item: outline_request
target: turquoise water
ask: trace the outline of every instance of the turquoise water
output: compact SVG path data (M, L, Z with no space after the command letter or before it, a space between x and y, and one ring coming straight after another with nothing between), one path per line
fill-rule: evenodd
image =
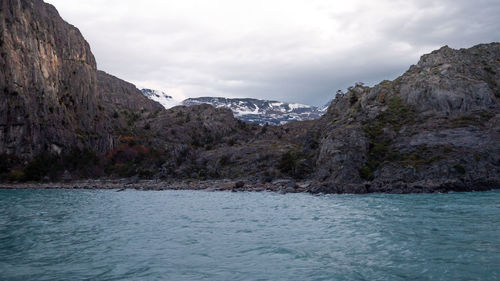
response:
M500 280L500 192L405 195L350 195L314 196L306 194L242 193L179 191L144 192L136 191L41 190L0 190L0 280L7 280L468 280Z

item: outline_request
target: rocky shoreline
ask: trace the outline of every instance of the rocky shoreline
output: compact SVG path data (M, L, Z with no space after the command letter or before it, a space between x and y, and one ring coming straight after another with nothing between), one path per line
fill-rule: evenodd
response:
M145 180L125 179L119 179L117 180L83 180L63 182L50 182L40 183L36 182L20 183L0 183L0 189L77 189L100 190L114 190L121 191L129 189L148 191L177 190L192 190L215 191L244 192L262 192L266 191L284 193L292 193L307 192L311 182L296 182L292 180L277 180L271 183L253 183L249 181L222 180L208 180L202 181L196 180L174 181Z
M316 120L295 122L279 126L249 124L235 118L231 110L206 105L179 106L166 110L159 104L147 98L134 85L99 70L89 45L78 29L63 20L54 7L40 0L25 1L13 0L4 3L0 11L0 26L4 27L0 43L0 88L4 98L0 106L0 182L32 182L28 184L6 184L3 188L132 188L150 190L176 189L329 193L422 193L500 189L500 43L480 44L467 49L453 49L446 46L423 56L402 75L391 81L383 81L371 87L358 83L343 92L338 92L323 116ZM106 179L102 181L74 181L77 179ZM161 179L165 182L143 181L138 179Z
M430 182L415 184L406 184L388 185L384 187L371 188L364 185L352 185L338 186L334 188L321 186L311 181L306 181L298 182L288 179L281 179L268 183L258 183L246 180L233 180L229 179L217 180L195 180L173 181L148 180L126 179L104 179L102 180L81 180L58 182L38 182L16 183L0 183L0 189L74 189L97 190L114 190L118 191L131 190L152 191L175 190L223 191L228 192L276 192L281 194L292 193L302 193L323 194L327 193L346 194L360 194L379 193L402 194L433 193L465 192L480 191L488 191L500 189L500 186L480 184L474 185L467 185L452 181L436 183ZM331 192L333 188L336 192Z

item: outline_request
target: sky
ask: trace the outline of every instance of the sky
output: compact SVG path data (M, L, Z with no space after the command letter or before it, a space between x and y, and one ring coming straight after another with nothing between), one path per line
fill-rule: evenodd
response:
M162 90L178 99L203 96L248 97L316 105L322 105L332 99L338 90L344 90L358 81L372 86L385 79L392 80L402 74L424 54L446 45L455 48L468 48L480 43L500 42L500 0L298 0L121 0L45 0L55 6L64 19L79 28L89 43L97 61L98 68L141 87Z

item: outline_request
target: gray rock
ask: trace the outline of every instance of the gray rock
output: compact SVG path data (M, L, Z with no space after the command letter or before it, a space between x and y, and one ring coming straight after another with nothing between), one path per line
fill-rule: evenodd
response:
M244 187L245 185L246 184L242 181L239 181L235 183L234 188L240 189Z
M61 178L62 181L69 182L73 179L71 175L68 170L65 170Z

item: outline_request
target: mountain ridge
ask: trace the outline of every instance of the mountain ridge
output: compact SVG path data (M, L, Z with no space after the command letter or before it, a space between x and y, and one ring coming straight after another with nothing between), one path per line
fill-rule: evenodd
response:
M189 106L205 104L211 105L217 108L226 108L231 109L236 119L249 123L263 125L267 124L272 125L282 125L291 122L317 119L325 113L327 107L320 108L312 106L295 103L291 103L269 100L250 98L203 97L189 98L179 102L173 99L173 97L161 91L144 88L140 90L145 96L163 105L167 109L180 105Z
M3 101L0 105L0 181L40 181L87 178L139 178L165 181L231 179L262 187L275 182L278 189L287 192L301 190L313 193L436 192L486 190L500 187L500 43L480 44L468 49L454 50L446 46L422 57L419 62L393 81L384 81L372 87L357 84L335 98L319 119L293 122L278 126L261 126L236 119L231 109L203 104L189 106L181 105L167 110L158 103L147 98L134 85L98 70L89 46L79 31L61 19L56 9L40 0L0 0L0 88ZM243 107L245 101L237 101L242 112L258 113L264 105ZM288 110L298 110L302 108L288 105ZM278 185L285 178L289 186ZM295 181L305 182L299 189Z
M203 104L209 104L215 107L221 107L228 108L232 110L236 118L249 123L258 124L263 125L267 123L271 125L282 125L290 122L297 121L311 120L319 118L324 113L317 108L318 107L294 103L289 103L271 100L266 100L250 98L235 98L213 97L201 97L197 98L190 98L183 101L182 104L188 106Z

